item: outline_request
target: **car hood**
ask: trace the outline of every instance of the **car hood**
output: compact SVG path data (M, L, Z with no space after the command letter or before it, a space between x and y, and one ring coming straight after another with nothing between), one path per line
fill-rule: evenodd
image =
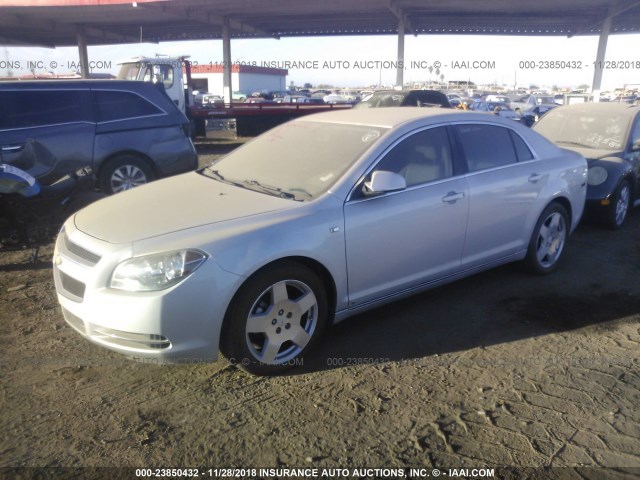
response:
M609 157L617 157L620 153L616 151L600 149L595 149L564 144L561 142L556 144L562 148L574 151L580 154L585 157L588 161L601 159Z
M74 221L76 228L91 236L113 244L132 243L141 240L191 228L295 207L300 203L227 184L194 172L163 180L117 194L99 201L78 212L75 216Z

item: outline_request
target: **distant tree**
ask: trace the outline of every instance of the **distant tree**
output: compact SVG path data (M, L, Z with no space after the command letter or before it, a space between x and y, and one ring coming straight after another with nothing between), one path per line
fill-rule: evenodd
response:
M577 88L581 90L588 90L592 87L590 85L586 84L582 84L577 87Z
M303 88L308 89L313 88L312 84L310 83L305 83L303 87Z

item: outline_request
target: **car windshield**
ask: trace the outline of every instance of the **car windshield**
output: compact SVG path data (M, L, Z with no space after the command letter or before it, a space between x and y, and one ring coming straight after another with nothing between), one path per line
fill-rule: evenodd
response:
M534 130L556 143L562 145L617 151L623 149L624 139L628 124L628 117L611 113L568 112L561 109L554 109L541 118Z
M201 173L217 180L264 193L300 201L307 201L317 197L328 191L331 187L361 155L371 145L386 132L386 128L357 125L328 123L309 121L295 121L275 128L256 138L200 171Z
M554 97L540 96L536 96L535 99L535 104L538 105L552 104L555 105L555 99Z
M383 93L375 93L367 99L362 101L355 106L355 108L369 108L392 107L401 106L404 99L407 95L407 92L387 92Z
M139 62L135 63L125 63L121 65L118 75L117 74L117 79L124 80L137 80L140 74L140 70L143 68L143 64Z

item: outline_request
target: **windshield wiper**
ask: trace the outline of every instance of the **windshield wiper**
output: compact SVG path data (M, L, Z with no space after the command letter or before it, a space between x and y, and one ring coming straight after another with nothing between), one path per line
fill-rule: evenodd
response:
M217 169L213 169L212 166L208 166L203 169L209 177L225 183L243 188L246 186L242 183L226 179L225 177L221 175Z
M287 199L295 199L295 195L288 192L283 191L281 188L262 184L256 180L245 180L242 184L247 188L252 189L256 189L260 192L276 196Z
M215 169L210 166L203 168L203 172L209 177L225 183L243 188L252 190L287 199L295 199L295 195L291 193L283 191L281 188L261 184L261 183L256 180L245 180L240 182L227 179L216 169Z

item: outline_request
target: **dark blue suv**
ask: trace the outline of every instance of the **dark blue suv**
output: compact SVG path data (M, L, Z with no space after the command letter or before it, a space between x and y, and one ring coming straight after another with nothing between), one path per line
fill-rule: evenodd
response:
M68 81L40 81L0 82L0 154L2 163L11 164L28 172L45 185L52 183L65 175L87 166L91 167L96 175L99 188L107 193L114 193L147 183L152 180L193 170L197 167L197 155L189 134L189 122L160 86L144 82L107 80L101 81L72 80Z

